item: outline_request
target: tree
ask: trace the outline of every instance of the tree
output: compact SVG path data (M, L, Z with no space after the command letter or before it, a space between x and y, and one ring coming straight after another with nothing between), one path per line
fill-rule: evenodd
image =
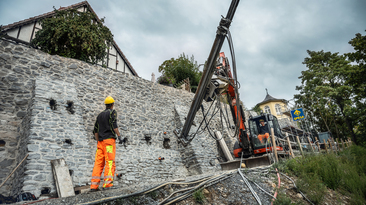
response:
M39 48L43 51L53 55L57 54L61 56L78 59L83 61L95 63L104 60L107 54L107 50L113 41L113 36L109 29L103 25L104 19L99 20L95 14L91 12L80 12L75 9L65 10L59 11L54 8L55 16L43 19L41 22L42 29L37 32L35 38L31 41L31 45Z
M295 96L296 103L306 108L311 119L324 131L331 131L334 133L340 133L347 136L352 136L353 141L357 144L357 140L354 131L355 122L357 110L352 102L353 95L352 88L347 82L350 74L353 68L349 61L346 60L346 56L338 55L338 53L334 53L321 51L317 52L308 50L307 52L310 57L306 57L303 63L309 70L302 71L302 75L300 77L302 85L295 88L301 92Z
M258 115L261 114L262 111L259 105L258 104L254 106L254 108L253 106L251 110L257 113Z
M159 77L158 82L161 84L168 83L165 81L168 81L173 84L178 83L182 81L187 78L189 78L191 89L192 87L192 92L195 92L197 88L199 82L201 78L202 73L199 71L197 63L194 59L194 55L190 58L183 53L176 59L172 58L169 60L164 61L159 67L158 71L162 73L162 77Z
M366 101L366 84L365 80L366 72L366 36L363 36L359 33L357 33L355 38L351 39L352 40L348 42L354 47L355 52L345 54L349 60L355 63L355 64L347 82L349 86L353 87L353 92L355 96L352 100L357 108L358 112L356 131L358 138L362 139L363 143L366 143Z

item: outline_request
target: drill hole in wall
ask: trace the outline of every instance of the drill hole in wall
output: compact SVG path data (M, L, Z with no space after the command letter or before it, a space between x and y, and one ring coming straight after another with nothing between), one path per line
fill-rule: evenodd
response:
M164 148L169 149L170 148L169 141L170 143L170 139L168 138L164 138L163 144Z
M49 187L43 187L41 191L41 193L42 195L49 194L51 190L51 188Z
M73 145L72 141L70 140L72 139L65 139L65 142L70 145Z
M73 170L69 170L70 177L71 176L72 176L74 172Z
M0 147L4 147L6 143L4 140L0 140Z
M57 110L57 104L56 100L52 99L49 101L50 108L53 110Z
M74 109L74 105L73 101L67 101L67 105L66 109L69 113L74 114L75 113Z

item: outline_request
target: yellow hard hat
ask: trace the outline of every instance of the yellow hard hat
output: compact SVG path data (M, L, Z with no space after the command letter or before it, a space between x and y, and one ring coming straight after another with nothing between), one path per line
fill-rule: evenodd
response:
M110 96L108 96L105 100L105 104L108 105L106 104L111 104L115 102L113 98Z

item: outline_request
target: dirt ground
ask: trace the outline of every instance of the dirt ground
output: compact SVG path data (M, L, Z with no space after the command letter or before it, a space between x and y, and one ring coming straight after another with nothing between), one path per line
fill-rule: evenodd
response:
M38 204L42 205L61 204L108 204L112 205L117 204L126 205L153 204L151 205L159 204L165 199L173 193L179 190L184 190L197 184L191 185L166 185L150 193L110 200L106 202L101 201L113 197L123 196L145 190L149 189L154 186L132 187L121 189L114 189L89 193L85 193L79 194L74 197L48 199L40 201L19 202L15 204ZM258 203L250 189L245 183L239 172L235 172L226 178L218 181L214 184L201 189L204 196L203 203L198 203L192 194L186 199L171 204L184 205L193 205L197 204L214 205L229 205L252 204L258 204ZM271 204L273 198L259 189L254 183L258 184L263 189L273 195L276 188L277 178L276 174L269 170L255 170L243 171L243 174L247 177L252 188L259 198L262 204ZM281 175L281 191L285 193L291 200L295 204L311 204L296 191L292 182ZM329 205L338 204L349 204L349 197L345 196L334 190L328 190L321 204ZM171 197L172 198L184 192L184 191L176 194ZM196 178L202 177L200 176L193 176ZM193 179L187 178L186 181ZM296 178L291 178L296 181Z

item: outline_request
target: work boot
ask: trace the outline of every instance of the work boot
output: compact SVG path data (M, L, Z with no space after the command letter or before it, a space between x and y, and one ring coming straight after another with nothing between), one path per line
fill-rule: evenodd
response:
M90 192L94 192L99 191L101 190L98 188L96 189L90 189Z
M116 189L116 187L114 186L110 186L112 187L106 187L102 188L103 191L107 190Z

